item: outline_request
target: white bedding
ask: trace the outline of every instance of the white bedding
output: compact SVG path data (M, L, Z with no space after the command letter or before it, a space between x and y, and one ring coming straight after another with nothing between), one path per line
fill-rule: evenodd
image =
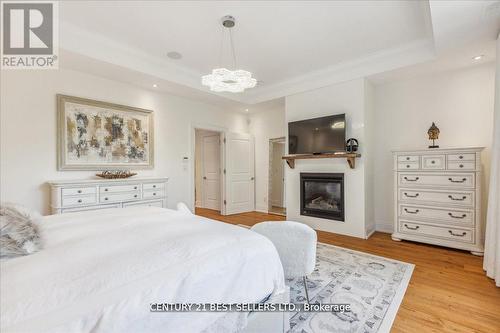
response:
M40 227L44 248L40 252L1 263L1 319L1 332L33 331L40 332L144 332L152 331L173 332L191 332L210 331L216 322L230 323L229 332L242 325L242 315L237 313L150 313L150 302L178 303L187 302L259 302L271 293L281 293L284 289L283 270L277 253L272 243L262 236L243 228L176 211L152 207L133 207L129 208L48 216L43 218Z

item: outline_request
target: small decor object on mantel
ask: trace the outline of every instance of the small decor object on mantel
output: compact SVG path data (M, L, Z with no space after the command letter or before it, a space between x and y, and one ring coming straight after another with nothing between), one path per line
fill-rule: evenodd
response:
M346 151L349 153L354 153L358 151L359 144L357 139L353 138L351 138L346 141Z
M127 170L126 171L122 170L113 171L105 170L107 171L103 171L100 173L96 174L96 176L107 179L119 179L128 178L137 175L137 173L134 173Z
M439 145L435 145L435 139L436 141L439 137L440 131L438 127L436 126L434 122L432 122L432 124L430 128L428 130L429 140L432 140L432 145L428 146L428 148L439 148Z

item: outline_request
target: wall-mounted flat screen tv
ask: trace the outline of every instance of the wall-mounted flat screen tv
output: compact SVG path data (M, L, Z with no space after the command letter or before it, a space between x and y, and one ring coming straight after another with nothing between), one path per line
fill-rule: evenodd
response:
M292 122L288 123L289 154L315 154L341 152L345 150L345 142L346 138L345 129L346 125L345 114L338 114L324 117Z

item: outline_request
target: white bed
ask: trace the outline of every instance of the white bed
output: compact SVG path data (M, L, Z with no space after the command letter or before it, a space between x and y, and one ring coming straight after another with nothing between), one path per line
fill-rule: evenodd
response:
M1 332L31 331L38 332L189 332L234 331L246 325L246 313L150 313L150 303L217 302L231 303L240 302L258 303L271 294L276 295L285 292L283 271L277 252L269 240L246 229L173 210L151 207L133 207L129 208L47 216L39 223L44 249L34 254L1 262Z

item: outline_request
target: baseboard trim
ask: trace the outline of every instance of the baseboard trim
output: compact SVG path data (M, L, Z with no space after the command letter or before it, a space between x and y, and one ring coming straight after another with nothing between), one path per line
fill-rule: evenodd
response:
M265 214L269 213L268 210L268 208L266 207L255 207L255 211L263 213L267 213Z
M391 223L377 223L375 226L375 230L378 232L389 233L393 233L393 224Z
M366 236L365 239L369 239L376 231L376 230L374 227L372 230L368 231Z

